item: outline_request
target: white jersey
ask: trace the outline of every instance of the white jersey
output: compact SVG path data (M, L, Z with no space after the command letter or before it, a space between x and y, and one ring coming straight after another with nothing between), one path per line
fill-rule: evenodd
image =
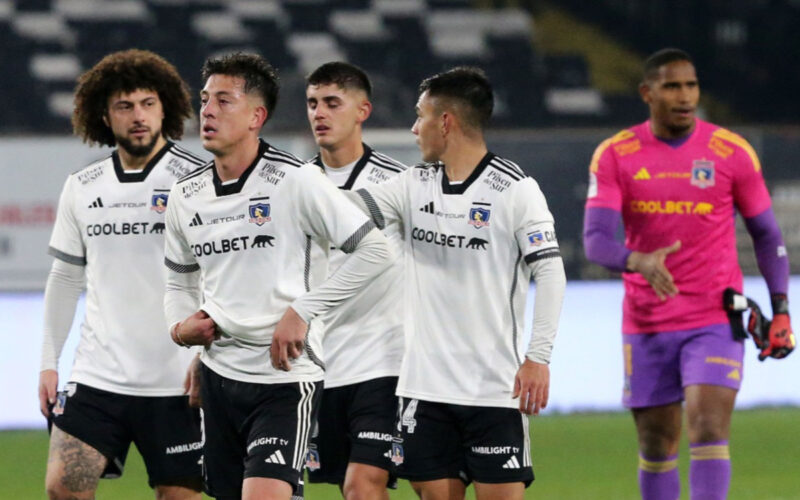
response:
M210 368L224 377L254 383L278 383L323 380L322 324L318 317L311 320L303 355L292 362L292 371L285 372L272 368L269 351L275 326L294 300L325 280L327 276L327 254L331 244L351 253L360 240L374 225L328 181L316 165L306 164L291 154L274 148L261 140L257 157L236 182L222 184L213 162L193 174L178 181L173 188L167 216L166 263L171 270L181 273L200 271L203 301L201 307L215 322L222 336L203 352L201 359Z
M322 317L326 330L323 342L326 358L325 388L329 388L358 383L376 378L398 375L403 352L403 281L402 238L397 223L383 231L395 252L396 260L390 267L356 295L331 310ZM406 166L364 145L364 154L354 165L348 178L344 179L339 187L344 190L351 190L378 185L398 175ZM337 270L347 256L340 250L331 248L330 263L331 272ZM311 161L322 167L322 163L318 155Z
M171 396L184 394L183 380L193 353L174 344L167 330L163 304L166 273L163 266L164 218L170 188L178 178L185 176L204 162L170 141L140 172L124 172L116 151L109 157L74 173L68 177L61 194L56 222L51 236L49 254L71 264L85 266L87 288L85 317L81 326L81 338L76 351L70 380L115 393L139 396Z
M359 191L378 226L399 220L403 225L406 261L406 299L409 309L406 327L406 345L397 392L400 396L450 404L515 408L520 405L512 397L515 375L524 358L525 349L521 345L524 311L531 274L528 264L541 259L560 258L552 217L537 183L512 162L488 153L464 183L450 184L441 164L423 164L408 170L389 183Z

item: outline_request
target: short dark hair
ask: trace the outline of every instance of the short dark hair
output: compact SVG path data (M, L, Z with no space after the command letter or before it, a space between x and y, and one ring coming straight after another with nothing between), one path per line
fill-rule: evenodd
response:
M139 90L149 90L157 92L163 108L164 116L161 126L163 136L176 140L182 137L184 130L184 121L193 115L190 93L187 85L181 77L175 67L160 56L151 51L132 49L109 54L89 70L79 77L75 90L73 115L71 119L74 133L88 143L115 146L116 140L112 130L103 120L107 113L108 99L113 95L119 93L129 93Z
M694 64L690 55L685 51L675 48L664 48L652 54L645 60L643 70L643 77L644 81L651 79L655 77L660 67L673 62L684 61Z
M441 97L453 100L460 104L465 105L465 112L462 118L468 126L480 129L486 128L493 111L494 99L493 91L490 83L484 72L480 68L462 66L437 74L422 81L419 87L419 94L426 92L432 97Z
M314 85L324 85L335 84L344 89L358 89L364 91L368 97L371 97L372 87L370 80L364 71L357 66L349 63L338 61L326 63L320 66L306 77L306 82L307 86Z
M263 100L268 112L268 119L271 117L277 104L279 89L279 79L277 73L267 60L257 54L236 52L218 57L209 57L205 62L202 68L202 78L204 83L213 75L218 74L242 78L244 82L244 93L257 93Z

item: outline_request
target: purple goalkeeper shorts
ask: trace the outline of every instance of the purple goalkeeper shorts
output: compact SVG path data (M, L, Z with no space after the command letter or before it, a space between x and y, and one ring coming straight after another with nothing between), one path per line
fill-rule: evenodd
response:
M683 388L690 385L705 384L729 387L736 390L740 388L743 372L744 341L733 339L730 324L714 324L694 329L647 334L623 334L624 381L623 403L626 408L638 408L665 405L683 400Z

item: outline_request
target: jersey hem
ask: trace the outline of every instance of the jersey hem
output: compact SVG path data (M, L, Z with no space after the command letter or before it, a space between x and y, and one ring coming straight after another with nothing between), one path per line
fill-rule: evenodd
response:
M495 400L480 398L482 399L462 399L450 397L404 390L399 388L396 392L397 396L433 402L466 406L485 407L514 408L518 408L520 404L515 400Z
M622 333L625 335L629 335L652 334L677 332L694 329L712 326L715 325L726 325L730 323L727 321L721 321L715 320L713 321L693 322L684 324L676 325L672 322L669 327L653 328L645 330L635 329L633 330L623 329Z
M88 376L79 374L76 376L74 375L69 378L69 382L74 383L79 383L97 389L117 394L129 396L154 397L164 397L181 396L185 395L185 391L183 387L167 388L137 389L121 386Z
M223 377L242 382L258 384L277 384L301 382L317 382L322 381L324 377L320 368L320 375L312 374L293 376L286 376L278 374L274 375L251 375L245 374L231 370L215 361L204 354L200 357L201 362L214 372ZM270 363L268 357L264 363Z
M325 389L338 387L360 383L370 380L387 377L399 377L399 366L397 370L387 370L371 372L358 376L345 379L336 379L331 381L325 376Z

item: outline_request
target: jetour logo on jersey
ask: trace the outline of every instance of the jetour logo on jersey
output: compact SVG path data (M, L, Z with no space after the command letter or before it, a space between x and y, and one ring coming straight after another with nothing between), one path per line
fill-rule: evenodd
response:
M490 209L486 208L478 207L472 207L469 212L469 219L468 223L479 229L479 228L490 225L489 220L491 213ZM475 205L484 205L489 206L489 204L477 203L476 201Z
M151 198L151 210L152 210L160 214L165 212L167 207L168 197L169 190L154 190L154 193Z
M715 175L714 162L707 160L694 160L691 173L691 184L702 189L716 185L715 184Z
M260 226L267 222L271 221L271 209L270 204L259 201L260 200L268 200L270 197L261 197L259 198L251 198L250 201L257 201L257 203L250 205L248 211L250 217L249 222L254 223Z

